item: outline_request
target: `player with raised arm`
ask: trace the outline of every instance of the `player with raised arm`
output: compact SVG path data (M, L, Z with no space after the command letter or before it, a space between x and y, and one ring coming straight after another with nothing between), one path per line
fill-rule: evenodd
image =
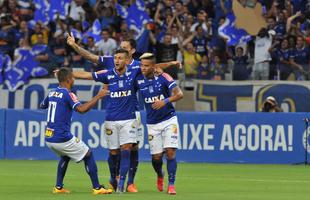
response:
M136 108L137 132L137 143L133 144L132 149L130 155L130 166L128 176L127 187L127 191L133 193L138 192L137 186L134 184L134 180L135 176L138 166L139 160L139 156L138 152L139 148L139 143L143 138L144 134L139 110L138 102L137 100L135 105L131 105ZM72 33L67 35L67 43L79 54L86 59L90 60L90 61L108 69L112 69L114 67L114 63L113 56L101 56L95 55L76 44L75 39ZM136 43L134 39L129 39L121 42L120 48L128 51L128 55L129 63L127 66L128 70L140 68L140 61L133 59L133 55L136 51ZM115 173L117 177L119 174L119 166L113 167L115 163L119 163L119 153L115 155L110 153L108 160L111 175ZM172 62L162 63L156 64L156 68L164 69L168 67L176 65L177 66L181 66L178 61L170 61ZM111 170L116 170L116 172L111 172Z
M137 85L144 100L147 114L147 122L148 136L152 158L152 164L154 169L157 174L157 187L159 191L163 191L164 183L163 185L164 175L162 168L163 162L163 154L166 154L168 177L168 186L167 193L174 196L176 193L174 185L177 167L176 155L176 151L178 147L179 127L177 117L172 102L175 102L179 100L183 97L183 93L174 80L168 74L164 73L160 75L155 75L155 56L150 53L145 53L140 57L141 61L141 70L143 75L139 75L136 80Z
M108 160L110 171L110 182L112 186L120 192L124 192L124 187L125 181L130 165L130 154L132 147L132 145L136 143L137 136L136 135L136 130L137 126L135 113L136 109L135 107L137 100L135 81L137 75L141 72L140 68L133 68L130 70L126 68L129 62L128 50L120 49L114 53L114 58L115 68L108 70L104 70L92 73L83 71L77 71L73 72L74 77L84 79L94 80L108 85L111 94L107 97L105 126L105 133L110 154L111 155L116 155L120 153L120 180L117 184L116 175L117 160Z
M53 193L69 193L71 192L63 187L63 179L64 179L69 161L72 160L78 163L83 160L85 164L85 168L91 180L93 188L93 194L108 194L112 192L112 190L106 189L101 185L99 183L97 171L97 166L92 153L88 146L82 141L75 137L70 131L72 112L73 110L80 113L84 113L91 109L100 99L109 94L108 90L102 90L87 103L81 104L75 95L70 91L74 83L72 72L69 68L62 68L57 71L56 75L59 82L59 87L50 91L47 96L39 106L43 109L48 109L47 118L47 126L45 136L46 145L53 151L61 157L58 165L56 185L53 189Z

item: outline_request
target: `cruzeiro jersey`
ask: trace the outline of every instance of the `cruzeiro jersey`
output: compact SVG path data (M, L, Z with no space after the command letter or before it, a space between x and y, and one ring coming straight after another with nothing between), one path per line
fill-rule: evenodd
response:
M169 97L171 93L173 88L177 86L175 81L173 80L171 76L166 73L154 77L154 79L149 79L145 78L141 73L137 78L137 80L136 84L137 84L142 96L143 97L147 114L147 124L156 124L169 119L174 116L175 116L175 110L173 106L170 102L166 104L162 109L156 110L152 108L152 104L157 100L164 100L164 99Z
M137 102L137 94L136 96L137 89L135 84L135 80L138 74L142 73L141 72L140 68L132 68L131 70L127 69L123 75L119 75L114 69L110 70L103 70L96 72L92 73L93 79L98 82L101 82L109 85L110 94L107 98L106 113L106 120L111 121L115 121L133 119L135 118L135 114Z
M72 115L72 111L76 109L78 105L81 104L75 95L75 94L69 91L65 88L58 88L51 90L41 104L40 107L45 109L48 108L47 117L47 127L46 131L45 136L46 141L55 143L59 143L68 141L74 136L70 132L71 121Z
M114 57L112 56L100 56L99 59L99 65L108 69L108 70L112 70L114 67ZM133 59L132 59L131 63L127 65L127 69L129 70L134 69L132 70L136 70L141 67L140 66L141 62L137 60ZM137 97L135 104L134 101L132 106L134 106L137 112L138 110L139 112L139 105Z

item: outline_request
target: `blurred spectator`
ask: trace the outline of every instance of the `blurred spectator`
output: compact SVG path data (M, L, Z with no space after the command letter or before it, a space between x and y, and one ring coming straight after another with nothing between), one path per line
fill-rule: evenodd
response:
M269 63L271 59L270 53L268 51L270 48L272 44L272 37L270 33L269 34L266 28L262 28L259 32L256 38L255 43L254 61L253 72L253 79L256 80L268 80L269 76L269 67L270 67Z
M51 41L49 44L49 46L51 53L51 67L47 70L51 73L56 68L58 68L64 66L65 56L67 55L65 43L64 33L60 30L59 30L55 32Z
M297 72L296 73L296 79L299 80L309 80L310 64L310 51L308 45L307 47L304 40L302 36L298 36L297 39L296 46L292 51L293 56L292 56L290 61L292 65L296 68Z
M233 80L248 80L249 78L250 72L251 74L251 70L252 69L248 68L248 56L246 55L244 55L244 51L242 47L237 47L236 50L236 54L233 58L234 63L233 70Z
M210 79L210 72L209 72L210 70L209 59L207 55L203 55L201 61L201 62L197 69L197 77L198 79L202 79L205 80Z
M70 4L70 9L69 16L72 20L77 21L84 21L85 19L85 11L82 6L85 1L86 0L72 0Z
M43 34L42 33L38 33L37 36L37 42L36 44L32 46L32 51L35 56L35 60L39 62L39 66L44 67L48 70L49 64L49 58L50 52L49 48L44 42Z
M225 80L225 75L226 67L224 63L222 61L220 56L218 55L214 55L212 62L211 60L210 69L210 74L211 80Z
M95 45L97 46L99 51L99 55L113 55L113 51L117 48L117 44L115 40L112 38L111 37L109 31L107 29L103 29L101 33L102 39Z
M36 23L34 28L34 32L31 36L31 44L33 45L37 43L38 39L37 40L38 34L42 34L43 36L43 40L44 44L48 44L48 40L49 40L48 36L49 28L42 23L43 22L40 22Z
M183 53L183 56L185 76L187 78L193 78L197 76L197 69L201 61L201 56L197 53L196 52L195 48L191 42L189 42L186 44L183 43L184 46L185 44L185 49L181 48L181 52Z
M92 54L97 55L98 55L98 51L99 53L97 46L95 46L94 38L92 37L88 37L87 39L87 43L85 47L85 49L92 53ZM84 69L87 71L93 72L94 71L98 71L96 70L97 66L95 64L87 60L86 60L84 65Z
M164 39L162 43L156 40L156 39L151 30L149 33L150 39L152 43L155 47L156 53L156 59L157 63L160 63L174 61L177 59L177 51L178 53L179 48L178 44L172 44L172 38L171 34L167 33L165 34ZM178 78L177 74L178 72L178 68L176 67L171 67L165 70L165 72L169 74L173 79L177 80Z

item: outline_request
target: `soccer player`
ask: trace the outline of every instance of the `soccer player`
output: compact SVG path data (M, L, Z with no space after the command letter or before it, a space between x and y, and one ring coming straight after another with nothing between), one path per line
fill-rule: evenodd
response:
M126 67L129 63L129 58L128 51L119 48L114 55L115 68L108 70L104 70L92 73L83 71L77 71L73 72L74 77L84 79L94 80L108 85L110 91L110 95L107 98L105 126L106 137L110 155L108 160L110 171L110 182L114 189L121 193L124 192L124 187L126 176L130 167L130 153L132 149L132 145L137 142L136 130L137 126L135 113L136 109L135 107L137 100L135 83L136 75L140 72L140 68L133 68L130 70ZM120 153L120 179L117 184L116 175L117 160L109 158L116 156Z
M139 151L139 143L143 138L144 133L143 132L143 128L141 122L140 114L139 110L138 101L136 100L134 105L131 105L136 108L136 113L137 127L136 131L137 137L137 142L132 145L130 156L130 166L128 176L127 187L127 191L133 193L138 192L137 186L134 183L134 179L138 167L139 159L138 149ZM95 55L84 49L77 44L76 45L75 39L72 33L67 35L67 43L79 54L86 59L90 61L108 69L113 69L114 65L114 60L112 56L101 56ZM120 47L128 51L128 55L129 63L127 66L128 70L140 68L140 61L133 59L133 55L136 51L136 43L134 39L129 39L121 42ZM116 173L116 177L118 177L119 173L120 153L115 154L113 153L117 151L110 151L108 161L110 170L111 178L114 177L114 173ZM168 67L176 65L177 66L181 66L178 61L170 61L172 62L162 63L156 64L156 68L164 69ZM115 181L110 181L111 184ZM116 167L113 166L116 164Z
M39 106L43 109L48 109L47 118L47 126L45 134L45 140L48 147L57 154L60 155L60 160L58 165L56 186L53 189L53 193L69 193L71 192L63 187L63 179L64 179L69 161L72 160L78 163L83 160L85 164L85 168L91 180L93 188L93 194L107 194L112 192L112 190L106 190L103 186L99 184L97 172L97 167L92 153L88 146L83 142L70 133L70 129L72 113L73 110L80 113L84 113L91 109L100 99L109 94L109 91L105 90L106 89L99 91L97 95L87 103L81 104L75 95L70 91L74 83L74 79L71 70L68 68L62 68L56 73L59 83L59 87L50 91L47 96Z
M164 73L160 75L155 75L155 56L149 53L145 53L140 57L141 61L141 70L143 75L140 74L137 78L137 84L145 103L147 115L147 122L148 136L152 158L152 164L154 169L157 174L157 187L159 191L163 191L164 174L162 169L163 161L163 154L166 154L168 177L168 194L175 195L176 193L174 185L177 167L176 155L176 151L178 147L179 127L177 117L172 102L175 102L179 100L183 97L183 93L176 83L168 74Z

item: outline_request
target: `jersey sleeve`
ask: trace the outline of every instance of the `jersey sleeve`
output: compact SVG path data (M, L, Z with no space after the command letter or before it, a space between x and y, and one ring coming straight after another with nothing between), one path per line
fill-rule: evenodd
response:
M169 74L165 73L163 73L162 76L165 84L168 88L171 93L172 89L176 87L177 85L175 81Z
M113 69L114 65L114 60L113 56L99 56L99 58L98 62L99 66L100 66L107 69Z
M48 104L49 100L48 101L48 96L46 96L42 102L40 104L40 108L43 109L47 109L48 108Z
M108 80L107 78L108 74L108 70L99 70L101 71L93 72L92 75L93 79L97 82L101 82L105 84L108 84Z
M80 101L79 101L77 97L73 92L69 92L67 96L67 99L69 104L72 109L72 110L76 110L77 106L82 104L81 103Z

